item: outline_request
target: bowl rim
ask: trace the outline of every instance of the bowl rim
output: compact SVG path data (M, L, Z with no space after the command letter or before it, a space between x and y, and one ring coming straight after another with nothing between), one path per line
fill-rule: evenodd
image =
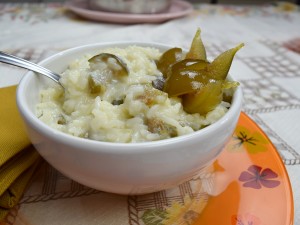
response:
M159 148L154 148L170 145L175 145L196 139L202 137L208 136L212 134L221 126L225 126L233 120L238 118L241 111L242 101L243 97L242 93L241 86L238 86L234 94L233 102L227 112L218 120L214 123L202 129L185 135L161 140L142 142L127 143L107 142L83 138L74 136L55 129L46 124L37 118L33 111L31 111L25 100L25 96L23 93L25 88L32 77L36 75L30 71L25 73L18 85L16 95L16 100L18 109L23 118L33 126L36 130L45 135L49 136L56 141L62 143L67 142L74 146L92 146L96 148L102 145L101 151L105 151L109 152L114 151L114 153L132 153L137 151L140 152L146 151L151 148L151 151L159 151ZM78 51L94 47L119 47L133 45L145 47L164 48L172 48L172 46L166 44L153 42L118 41L116 42L103 42L84 45L73 47L57 53L39 62L38 65L43 65L48 62L56 60L65 55ZM227 74L229 78L233 77L229 74Z

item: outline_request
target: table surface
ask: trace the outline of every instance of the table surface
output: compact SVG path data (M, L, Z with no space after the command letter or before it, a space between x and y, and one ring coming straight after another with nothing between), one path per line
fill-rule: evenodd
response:
M209 56L214 57L221 52L241 42L245 43L244 49L240 51L234 61L230 72L236 80L240 81L244 92L244 100L243 111L255 121L268 136L277 149L287 169L293 189L295 210L295 224L300 224L300 141L299 137L300 131L300 67L300 54L287 49L284 44L290 40L300 37L300 10L296 6L288 5L238 6L223 5L195 4L193 12L187 16L162 23L154 24L140 24L124 25L108 23L95 22L82 19L66 9L62 4L56 3L46 4L0 4L0 49L32 61L37 62L55 53L68 48L98 42L125 41L134 41L157 42L188 48L192 38L197 28L201 27L203 40L206 45ZM17 84L24 74L25 70L5 65L0 63L0 87L8 86ZM47 200L43 199L35 204L28 204L22 208L22 203L19 209L24 221L12 221L9 223L26 224L24 217L27 211L33 210ZM97 191L88 188L82 195L88 196L81 201L94 201L98 198L88 198L93 194L97 196ZM48 176L63 176L52 169L48 167ZM67 181L62 179L59 189L64 190ZM43 191L52 190L49 184L44 184ZM80 185L73 181L72 188L77 190ZM49 200L49 207L55 207L55 203ZM56 211L59 216L64 217L60 212ZM48 213L44 212L43 217Z

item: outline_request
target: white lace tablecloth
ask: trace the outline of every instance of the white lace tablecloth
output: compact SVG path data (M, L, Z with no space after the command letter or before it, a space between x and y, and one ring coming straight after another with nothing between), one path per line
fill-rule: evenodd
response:
M284 43L300 36L300 10L296 6L288 5L240 6L208 5L196 5L193 13L185 17L158 24L144 24L122 25L88 21L80 18L68 11L61 4L0 4L0 50L5 51L35 62L62 50L75 46L98 42L124 41L145 41L165 43L173 46L188 47L195 32L199 26L202 30L202 38L207 47L208 55L212 57L223 51L243 41L246 45L238 54L232 66L230 73L242 84L244 92L244 102L243 111L251 117L267 134L278 150L287 169L293 189L295 209L295 225L300 224L300 91L300 55L284 47ZM26 70L0 64L0 87L8 86L17 84ZM77 196L87 194L85 201L96 201L97 197L88 197L98 191L81 189L72 182L72 190L77 190ZM26 210L33 210L48 199L42 199L35 205L28 204ZM61 176L54 171L48 171L48 176L56 177ZM44 183L43 191L52 189ZM63 181L59 187L63 191L65 187ZM70 199L70 204L77 201ZM42 216L47 215L46 209ZM35 215L36 220L42 219ZM57 209L56 213L61 216Z

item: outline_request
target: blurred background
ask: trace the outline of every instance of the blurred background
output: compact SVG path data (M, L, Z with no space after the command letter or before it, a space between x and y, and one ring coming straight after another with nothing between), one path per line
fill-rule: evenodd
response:
M290 0L280 1L262 0L186 0L193 3L209 3L218 4L216 3L225 4L261 4L277 2L290 2L298 4L300 4L300 0ZM67 0L0 0L0 3L4 3L23 2L30 2L34 3L39 2L63 2Z

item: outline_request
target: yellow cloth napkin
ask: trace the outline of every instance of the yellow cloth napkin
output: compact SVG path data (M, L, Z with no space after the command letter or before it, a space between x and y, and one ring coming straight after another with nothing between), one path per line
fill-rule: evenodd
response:
M0 89L0 222L4 219L10 209L14 207L18 202L23 194L38 164L40 157L29 141L22 121L18 112L15 99L16 97L16 86L9 87Z

